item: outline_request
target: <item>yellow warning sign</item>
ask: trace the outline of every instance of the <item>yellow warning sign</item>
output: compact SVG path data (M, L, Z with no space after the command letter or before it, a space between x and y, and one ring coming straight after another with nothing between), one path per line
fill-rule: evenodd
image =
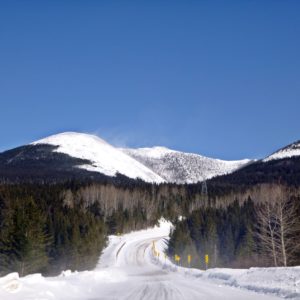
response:
M180 256L179 256L175 254L174 258L176 262L180 262L180 258L181 260Z
M205 256L205 262L207 266L209 262L209 256L207 253Z

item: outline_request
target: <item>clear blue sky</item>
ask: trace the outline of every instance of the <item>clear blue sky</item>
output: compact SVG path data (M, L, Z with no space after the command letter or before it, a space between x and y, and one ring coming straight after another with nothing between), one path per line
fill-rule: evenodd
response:
M300 1L279 0L195 1L54 1L10 1L0 2L0 150L24 144L45 136L64 131L75 131L96 133L113 143L135 147L142 146L163 145L176 149L227 159L263 156L284 145L300 138Z

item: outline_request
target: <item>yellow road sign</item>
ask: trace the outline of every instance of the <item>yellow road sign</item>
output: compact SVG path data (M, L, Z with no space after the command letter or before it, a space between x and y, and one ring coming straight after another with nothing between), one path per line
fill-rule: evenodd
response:
M188 264L190 264L191 263L192 257L193 256L189 255L187 256Z
M179 258L181 257L175 254L174 258L176 262L179 262L181 258Z
M207 253L205 256L205 263L208 264L209 262L209 255Z

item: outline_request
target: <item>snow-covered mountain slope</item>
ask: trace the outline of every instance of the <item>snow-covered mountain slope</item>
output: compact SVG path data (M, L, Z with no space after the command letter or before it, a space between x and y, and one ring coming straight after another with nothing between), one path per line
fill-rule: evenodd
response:
M120 150L129 155L143 164L163 178L168 182L183 183L194 183L220 175L230 173L250 163L252 161L248 159L233 161L226 161L218 159L210 158L196 154L176 151L162 147L155 147L151 148L144 148L134 149L124 148Z
M159 183L164 181L161 177L139 162L128 155L109 144L105 141L94 135L71 132L66 132L42 139L32 143L32 145L47 144L59 147L53 151L66 154L72 157L89 160L91 164L82 165L77 167L90 171L99 172L109 176L113 176L119 173L131 178L139 178L147 182L154 182Z
M268 161L278 159L289 158L295 156L300 156L300 140L298 141L293 143L275 152L269 156L265 159L262 161Z
M76 165L78 168L103 174L109 176L114 176L118 173L122 174L130 178L139 178L147 182L154 182L159 183L163 182L186 183L194 183L220 175L230 173L248 164L250 160L227 161L205 157L197 154L181 152L162 147L132 149L126 148L116 148L100 138L94 135L72 132L65 132L42 139L32 143L31 145L49 145L58 147L52 151L62 153L74 158L87 160L87 163Z

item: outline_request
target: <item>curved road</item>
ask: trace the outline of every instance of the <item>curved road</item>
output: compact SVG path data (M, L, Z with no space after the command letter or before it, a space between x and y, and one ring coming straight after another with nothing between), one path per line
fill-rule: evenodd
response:
M110 238L108 246L103 253L96 269L92 271L78 272L65 271L60 276L52 277L44 277L39 274L35 274L20 278L16 272L0 278L0 300L87 300L178 300L194 300L248 300L252 299L271 300L280 299L274 296L269 296L215 283L216 281L209 280L201 277L202 271L181 268L177 268L163 256L163 251L170 228L170 224L162 221L159 227L132 233L119 237L114 236ZM159 259L153 255L153 242L155 243L155 247L161 254Z
M209 300L221 299L240 300L257 299L268 300L280 298L273 296L268 296L249 291L222 285L215 284L209 281L192 275L188 269L177 268L164 258L165 257L161 254L159 259L153 255L153 241L157 250L162 252L165 240L167 237L166 232L159 230L152 230L138 232L112 239L109 246L102 256L97 270L109 269L110 270L117 270L124 274L124 281L116 283L112 283L104 290L102 296L96 299L104 299L153 300L157 299L162 300L190 300L194 299Z

